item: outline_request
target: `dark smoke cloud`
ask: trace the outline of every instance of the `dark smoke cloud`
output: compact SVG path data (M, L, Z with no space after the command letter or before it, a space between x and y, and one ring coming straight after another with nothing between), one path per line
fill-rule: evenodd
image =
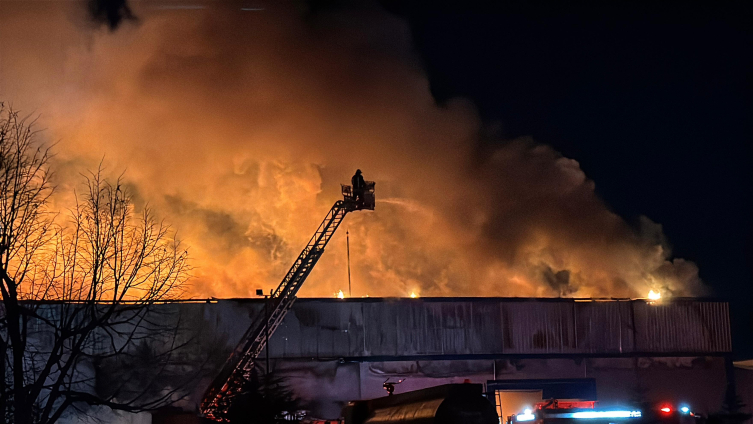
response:
M101 25L107 25L110 30L116 30L125 20L135 20L136 18L128 4L127 0L88 0L87 7L90 17L94 23Z
M136 9L142 23L107 34L85 32L56 15L28 21L21 12L0 17L0 38L15 33L18 43L0 47L6 65L0 70L0 94L41 108L50 139L60 139L61 185L70 186L76 173L68 169L94 166L105 156L110 170L127 170L126 176L142 198L176 226L196 259L195 296L245 296L275 286L339 193L339 183L348 181L356 167L377 182L377 212L352 214L343 225L349 229L355 295L479 295L502 296L645 296L650 289L682 296L702 291L695 264L673 258L659 226L646 218L637 230L605 206L577 162L531 139L480 141L485 131L471 103L458 98L438 108L413 49L407 23L369 3L329 8L316 12L296 3L269 2L246 12L225 3L207 3L206 9L175 12ZM347 287L344 230L336 235L303 290L302 295L328 295ZM60 42L44 39L52 27Z

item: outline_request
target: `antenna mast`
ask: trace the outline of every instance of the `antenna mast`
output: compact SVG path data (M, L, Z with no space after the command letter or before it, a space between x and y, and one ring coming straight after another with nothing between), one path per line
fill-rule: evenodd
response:
M349 230L346 230L346 239L347 255L348 277L348 296L352 298L351 283L351 270L350 263L349 242Z

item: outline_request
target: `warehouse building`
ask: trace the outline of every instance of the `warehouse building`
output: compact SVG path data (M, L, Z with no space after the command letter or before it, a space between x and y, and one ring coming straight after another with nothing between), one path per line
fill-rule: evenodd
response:
M451 383L480 383L502 417L519 412L519 406L550 398L573 398L598 401L601 406L623 406L643 401L658 401L689 405L697 413L711 413L721 410L730 375L738 375L738 384L750 384L748 364L738 363L737 373L730 359L732 349L728 305L724 302L696 299L674 299L662 302L625 299L467 298L382 298L336 299L306 298L298 299L259 357L256 368L263 373L267 368L283 380L300 400L309 418L339 419L343 407L351 400L385 397L384 383L394 383L395 394ZM198 412L204 392L252 321L265 315L265 299L213 299L169 302L152 306L152 320L179 322L177 346L186 344L173 355L180 376L197 375L185 392L169 410L129 414L98 407L86 412L104 422L137 424L162 423L199 423ZM83 364L80 371L98 383L94 390L121 383L121 371L109 369L102 363ZM176 379L166 378L162 392L178 391L171 385ZM74 415L64 417L63 423L90 422ZM752 390L743 386L738 392L747 400ZM159 337L145 338L148 343L165 343ZM142 377L155 382L147 371ZM127 382L141 388L140 381Z
M285 379L312 416L334 420L348 400L373 398L386 395L382 384L404 380L395 386L396 393L449 383L481 382L500 407L506 392L519 392L510 383L523 384L522 391L533 391L534 396L546 396L548 392L525 382L570 381L593 386L593 395L603 406L641 400L689 403L698 412L713 412L721 409L731 363L728 359L732 348L727 303L709 300L675 299L661 303L639 300L485 298L299 299L269 342L269 368ZM178 310L183 320L198 331L203 344L224 345L228 353L254 317L264 313L264 300L235 299L188 302L161 306ZM180 405L186 411L196 411L209 379L202 380L189 400ZM267 352L259 356L259 367L266 368ZM503 416L514 412L499 410Z

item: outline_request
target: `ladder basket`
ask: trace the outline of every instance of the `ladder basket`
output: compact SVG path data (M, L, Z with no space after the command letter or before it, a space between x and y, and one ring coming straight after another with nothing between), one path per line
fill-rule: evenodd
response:
M362 194L362 198L357 200L356 198L356 194L351 185L347 185L341 184L341 191L344 198L345 202L351 202L356 204L355 209L360 210L364 209L369 210L374 210L375 206L375 181L365 181L365 187Z

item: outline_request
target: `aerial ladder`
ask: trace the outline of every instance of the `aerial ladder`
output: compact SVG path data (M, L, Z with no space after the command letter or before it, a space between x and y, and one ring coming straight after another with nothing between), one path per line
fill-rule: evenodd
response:
M341 185L343 199L335 202L314 234L298 257L277 288L270 296L271 313L262 313L255 318L224 365L220 372L206 391L200 408L204 416L215 421L227 422L227 413L235 396L241 393L252 372L257 357L265 347L269 338L281 323L296 299L296 294L322 255L327 244L348 212L362 210L375 210L374 182L366 181L364 191L357 191L347 185Z

